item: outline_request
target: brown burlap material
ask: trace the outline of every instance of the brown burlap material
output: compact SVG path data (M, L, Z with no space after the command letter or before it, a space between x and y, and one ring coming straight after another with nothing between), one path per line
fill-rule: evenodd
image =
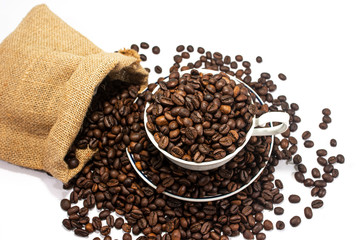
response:
M47 171L62 182L66 183L81 170L85 163L91 158L93 151L86 149L76 153L80 163L76 169L69 170L63 159L79 131L96 88L107 75L114 79L146 86L148 73L140 65L140 57L134 50L124 50L119 53L105 53L86 38L69 26L53 13L44 5L39 5L32 9L15 30L0 45L0 159L24 167Z

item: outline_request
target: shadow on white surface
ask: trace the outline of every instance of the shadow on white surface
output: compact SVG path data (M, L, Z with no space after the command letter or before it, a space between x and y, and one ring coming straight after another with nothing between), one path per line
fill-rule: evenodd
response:
M35 170L18 166L7 162L3 160L0 160L0 170L9 172L9 174L24 175L26 175L32 178L36 178L43 182L46 187L52 195L58 199L62 199L65 198L68 193L68 191L63 189L63 183L59 180L49 175L45 172L39 170Z

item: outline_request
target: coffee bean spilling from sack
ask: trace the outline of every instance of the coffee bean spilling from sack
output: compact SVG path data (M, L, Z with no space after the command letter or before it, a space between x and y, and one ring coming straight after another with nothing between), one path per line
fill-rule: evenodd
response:
M241 192L227 199L206 203L183 202L166 196L151 188L138 177L126 157L125 150L128 145L133 152L139 169L158 177L160 182L173 183L169 188L180 195L190 196L184 176L192 176L194 182L204 184L203 189L220 189L217 185L219 180L227 185L240 179L224 180L233 161L221 169L216 170L215 177L212 172L202 172L205 176L202 181L191 170L182 170L178 176L179 167L172 168L167 161L151 161L152 156L156 156L156 149L146 137L143 124L145 102L152 99L150 92L140 94L137 102L133 103L137 94L138 86L110 86L115 83L104 82L94 99L82 129L69 152L69 156L79 147L89 146L99 150L84 169L64 188L72 190L69 200L63 200L60 205L70 215L62 222L67 229L74 229L76 235L85 237L94 232L98 232L107 240L111 239L110 234L114 229L121 229L126 233L132 231L133 235L144 234L136 239L224 239L241 234L248 239L265 239L266 235L261 231L273 228L271 221L263 219L263 209L275 210L278 215L284 211L273 206L285 200L282 193L283 183L274 177L275 168L280 160L292 160L297 167L302 163L302 158L297 152L297 139L291 135L297 130L297 124L302 120L295 114L299 108L297 104L289 104L285 95L274 98L271 93L276 90L276 84L271 80L270 74L264 72L255 82L251 76L251 64L240 55L235 56L236 63L226 56L223 60L220 53L213 54L200 47L196 51L201 54L200 60L182 67L182 70L204 67L211 69L220 69L241 79L252 87L269 106L269 111L284 111L290 114L290 128L282 134L282 140L275 136L274 147L266 167L258 180ZM339 175L339 171L333 165L337 163L344 163L345 159L341 154L325 159L327 152L322 149L319 153L318 161L325 173L321 176L320 170L312 171L313 177L322 177L322 180L307 180L304 175L305 167L301 167L295 176L301 183L311 188L311 196L325 197L327 184ZM264 147L269 143L264 137L256 137L250 140L243 153L245 157L250 153L261 157L265 160L267 156L266 151L257 152L259 144ZM234 163L245 173L258 169L256 161L247 161L247 165L241 165L242 160ZM101 210L100 214L91 219L87 216L90 209L95 207ZM300 216L294 216L290 221L291 226L298 226L301 222ZM180 68L179 61L186 55L180 54L170 73ZM320 208L323 204L322 200L318 199L312 202L312 208ZM313 218L311 208L307 207L304 211L306 218ZM276 229L285 229L285 223L280 220L276 222ZM131 239L130 234L124 234L122 239ZM191 53L195 48L189 45L186 49ZM279 74L280 80L286 80L286 75ZM81 208L76 205L80 200L84 200ZM237 62L242 62L243 68L238 68ZM236 171L234 167L233 176L239 176ZM149 89L153 90L155 86L150 84ZM170 174L173 179L167 179ZM160 77L159 82L165 80ZM211 195L210 190L205 193ZM113 212L118 214L115 218ZM94 129L99 129L100 133Z

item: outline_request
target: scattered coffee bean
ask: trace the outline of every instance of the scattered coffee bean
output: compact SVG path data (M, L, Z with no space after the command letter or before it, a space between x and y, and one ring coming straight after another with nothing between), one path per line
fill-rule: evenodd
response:
M319 199L312 201L311 206L313 209L321 208L323 205L323 201Z
M324 122L322 122L319 124L319 128L323 130L324 130L328 128L328 124Z
M160 48L158 46L154 46L152 49L152 52L157 55L158 54L160 53Z
M256 61L257 63L261 63L262 61L262 57L258 56L257 58L256 56Z
M273 228L273 223L269 220L265 220L263 223L264 229L269 231L270 230L274 229Z
M176 50L177 52L181 52L184 51L185 48L184 45L181 45L177 46Z
M335 147L337 146L337 141L335 139L331 139L330 142L330 146Z
M304 214L307 219L311 219L313 215L312 209L309 207L305 207L304 210Z
M279 73L278 76L279 79L285 81L287 79L286 75L285 75L281 73Z
M281 207L275 207L274 210L275 215L282 215L284 213L284 209Z
M145 42L141 42L140 45L141 48L144 49L148 49L149 48L149 44Z
M71 207L71 202L67 199L62 199L60 203L61 208L66 211Z
M329 116L331 114L331 110L329 108L325 108L322 110L322 114L326 116Z
M311 136L311 132L309 131L305 131L304 133L303 131L302 138L304 140L306 140L310 138Z
M276 228L279 230L283 230L285 227L285 223L282 221L280 220L276 222Z
M320 178L321 175L319 169L315 168L313 168L311 172L313 177L316 178Z
M290 198L288 198L290 203L299 203L301 199L298 195L293 194L288 197Z
M296 226L300 225L301 221L301 218L299 216L295 216L291 218L290 221L290 225L293 227L298 227Z
M343 164L345 162L345 158L342 154L338 154L336 157L337 163Z
M134 44L132 44L131 47L131 49L136 50L134 51L139 52L139 48L138 45Z
M307 148L312 148L314 146L314 142L311 140L307 140L304 142L304 146Z

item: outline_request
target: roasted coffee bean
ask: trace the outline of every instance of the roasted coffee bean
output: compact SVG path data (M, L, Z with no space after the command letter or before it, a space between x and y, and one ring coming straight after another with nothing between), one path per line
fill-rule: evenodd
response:
M257 63L261 63L262 61L262 57L258 56L257 58L256 56L256 61Z
M320 169L314 168L313 168L311 172L313 177L316 178L320 178L321 174L319 170Z
M62 222L63 226L69 230L72 230L73 228L72 224L71 226L71 221L68 219L64 219Z
M291 218L290 221L290 225L293 227L298 227L296 226L300 225L301 221L301 218L299 216L295 216Z
M125 240L132 240L132 236L128 233L124 233L122 239Z
M330 146L335 147L337 146L337 142L336 139L331 139L330 142Z
M333 182L333 176L329 173L325 173L322 175L322 179L326 182L330 183Z
M136 51L137 52L139 52L139 48L138 45L134 44L132 44L130 48Z
M317 156L322 157L327 155L327 151L324 149L320 149L316 151Z
M321 208L323 205L323 201L319 199L312 201L311 206L313 209Z
M293 194L291 195L290 195L288 199L290 203L299 203L301 199L298 195Z
M76 235L80 237L86 237L90 234L85 230L83 229L75 229L74 231L75 235Z
M299 172L304 173L308 172L307 171L307 169L305 165L303 164L298 164L297 167Z
M314 184L314 180L310 178L306 178L308 179L305 179L304 184L304 186L308 187L312 187Z
M336 157L337 163L343 164L345 162L345 158L342 154L338 154Z
M311 136L311 132L309 131L305 131L304 133L303 131L302 138L304 140L306 140L310 138Z
M145 42L141 42L140 45L141 48L144 49L148 49L149 48L149 44Z
M282 215L284 213L284 209L281 207L278 207L274 208L274 211L275 215Z
M318 157L317 160L318 163L322 166L326 166L327 162L327 160L326 159L322 157Z
M304 146L307 148L312 148L314 146L314 142L310 140L306 140L304 143Z
M162 73L162 68L161 67L157 65L157 66L154 67L154 71L159 74Z
M327 185L327 183L323 180L317 180L314 182L314 186L319 187L326 187Z
M269 220L265 220L263 223L264 229L269 231L270 230L274 229L273 228L273 223Z
M328 128L328 124L324 122L322 122L319 124L319 128L323 130L324 130Z
M294 165L295 164L300 164L302 161L302 157L298 154L296 154L293 158Z
M160 52L160 48L158 46L154 46L152 49L153 54L159 54Z
M283 184L281 180L280 179L276 179L275 182L276 187L280 189L283 189Z
M311 219L313 215L312 209L309 207L305 207L304 210L304 214L307 219Z
M318 192L317 191L317 196L321 198L323 198L326 194L326 189L324 188L320 188Z
M60 205L62 209L66 211L69 210L70 206L71 208L71 202L67 199L63 199L62 201L61 199Z
M185 51L183 50L185 49L184 45L180 45L176 47L176 51L179 52Z
M121 217L120 217L116 219L114 225L116 229L121 229L123 224L124 224L124 219Z
M322 114L326 115L324 116L329 116L331 114L331 110L329 108L325 108L322 110Z
M296 181L300 182L298 183L303 183L305 181L305 177L304 177L303 173L299 172L296 172L294 176L295 176Z
M284 81L288 78L282 73L279 73L278 76L279 79Z
M283 230L285 227L285 223L282 221L280 220L276 222L276 228L279 230Z

